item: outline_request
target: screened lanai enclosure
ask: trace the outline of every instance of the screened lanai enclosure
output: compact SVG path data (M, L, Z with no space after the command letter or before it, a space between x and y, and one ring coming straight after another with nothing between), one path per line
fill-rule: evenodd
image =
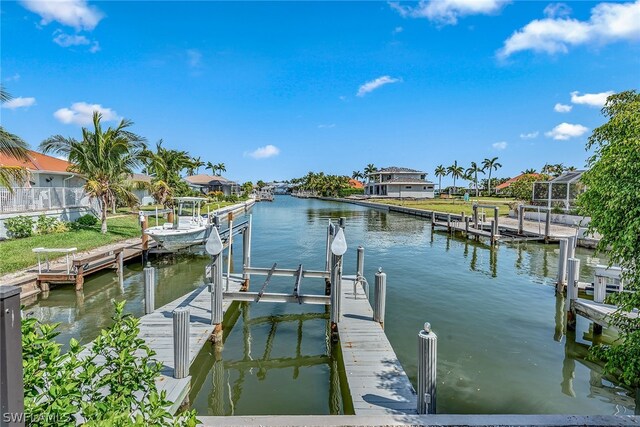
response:
M585 186L580 181L581 177L585 170L578 170L566 172L559 176L549 181L539 181L534 183L533 188L533 201L535 205L544 206L551 208L557 207L566 210L574 209L577 197L585 190Z

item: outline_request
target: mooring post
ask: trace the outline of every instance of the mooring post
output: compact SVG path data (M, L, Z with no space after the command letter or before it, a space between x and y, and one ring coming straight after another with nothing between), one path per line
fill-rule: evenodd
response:
M472 207L473 211L473 215L475 227L477 230L479 225L478 212L478 207L477 203L474 203Z
M143 269L144 273L145 309L145 314L149 314L154 312L155 308L155 268L149 265Z
M558 270L557 282L556 291L559 293L563 292L566 281L567 256L568 250L568 239L559 239L559 247Z
M334 263L334 256L331 251L331 247L333 239L335 232L335 227L333 223L329 219L329 224L327 228L327 235L326 258L325 271L329 273L329 278L325 278L325 295L331 295L331 282L333 278L332 275L332 266Z
M117 253L116 258L118 277L118 279L120 286L123 286L124 274L124 248L119 252Z
M436 414L436 385L437 363L437 335L432 331L430 323L425 323L423 328L418 334L418 362L417 395L417 410L418 414Z
M146 265L148 260L149 236L145 232L148 227L148 219L144 212L140 210L139 215L141 227L141 239L142 261L143 265Z
M222 343L223 303L223 277L222 273L223 267L223 244L219 235L217 226L214 226L205 244L205 250L212 258L211 264L205 268L205 276L209 283L209 290L211 294L211 324L215 326L211 339L214 343ZM214 224L217 224L217 217L214 217Z
M248 225L243 233L243 268L245 269L250 267L251 263L251 245L252 223L252 215L249 215ZM243 272L243 285L241 290L246 291L249 289L250 276L247 272Z
M330 312L331 332L333 341L337 339L337 326L340 320L341 314L341 300L342 270L343 256L347 249L347 245L343 227L338 227L336 234L331 245L331 251L333 255L331 269L331 308ZM346 222L341 217L340 222L342 225Z
M356 265L356 279L354 282L354 298L357 298L357 286L360 281L364 278L364 247L358 246L357 250ZM363 291L364 289L364 281L363 283Z
M173 314L173 335L174 357L174 378L178 379L185 378L189 373L189 366L190 362L189 357L189 344L190 322L190 313L189 309L185 307L174 309Z
M495 229L496 231L495 223L496 222L492 221L490 229L490 244L493 245L494 245L495 241Z
M551 215L551 210L548 209L546 214L545 221L545 234L544 236L545 242L549 242L548 241L550 237L550 233Z
M373 320L381 324L384 329L384 325L386 298L386 273L382 272L382 267L380 267L375 275L374 301Z
M606 297L606 278L594 274L594 292L593 296L594 302L603 303Z
M524 213L525 209L523 204L519 204L518 207L518 234L521 235L524 233Z
M233 229L233 212L229 212L228 215L229 233L228 240L228 249L227 254L228 256L227 261L226 284L226 291L229 291L230 274L231 270L232 259Z
M567 258L575 258L576 248L576 236L572 236L568 237Z
M451 231L451 214L447 214L447 230L450 231Z
M465 236L467 237L469 233L469 227L470 219L469 217L465 217Z
M568 259L567 271L568 269L566 305L565 311L567 312L567 330L575 330L576 326L576 313L571 301L577 300L578 296L578 284L580 265L580 260L575 258Z
M432 211L431 214L431 225L432 231L435 227L436 219L436 215L434 211Z
M15 286L0 286L0 379L0 415L2 419L2 425L25 426L24 409L24 395L22 349L20 298L20 288ZM7 421L5 417L11 417L17 421Z
M461 223L464 223L466 218L465 212L463 210L461 213Z
M496 236L499 235L499 207L495 206L497 207L494 207L494 224L493 224L495 229L494 233Z

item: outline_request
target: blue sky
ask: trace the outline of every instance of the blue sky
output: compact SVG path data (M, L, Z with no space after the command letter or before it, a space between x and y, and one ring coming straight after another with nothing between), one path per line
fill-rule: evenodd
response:
M139 2L119 1L107 2L23 0L1 2L1 82L16 99L0 109L2 125L34 146L52 134L78 137L92 109L99 108L112 125L123 116L136 122L132 129L154 143L162 137L167 147L182 149L215 163L225 162L228 177L238 180L285 179L303 175L310 170L349 175L367 164L404 166L428 171L432 179L435 165L463 164L498 155L503 166L497 176L512 176L527 168L540 168L547 162L583 167L587 154L584 148L590 130L604 122L599 110L607 92L640 88L640 0L625 3L470 0L442 0L407 3L381 2Z

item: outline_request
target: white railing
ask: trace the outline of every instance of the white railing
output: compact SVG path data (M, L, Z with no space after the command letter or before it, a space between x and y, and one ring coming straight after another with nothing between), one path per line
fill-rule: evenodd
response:
M94 199L89 197L86 193L83 188L43 187L36 187L26 188L13 188L13 193L6 188L0 188L0 213L43 211L53 209L58 209L72 207L88 207L99 213L99 203Z

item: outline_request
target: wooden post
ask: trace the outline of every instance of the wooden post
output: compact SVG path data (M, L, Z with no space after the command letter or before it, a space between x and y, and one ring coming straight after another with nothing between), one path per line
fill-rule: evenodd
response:
M464 223L466 218L465 212L463 210L461 213L461 222Z
M421 415L424 414L436 414L436 402L437 348L437 335L431 331L431 327L429 323L425 323L423 328L418 334L418 358L417 393L417 413Z
M576 327L576 314L575 310L572 306L572 301L577 300L578 296L578 282L580 266L580 259L571 258L568 262L567 294L565 311L567 312L567 329L573 331Z
M232 254L233 232L233 213L229 211L228 215L229 233L228 240L227 263L226 286L226 290L229 291L230 274L232 261Z
M251 245L252 223L252 215L249 216L248 224L243 233L243 268L248 268L251 264ZM250 275L247 273L243 272L243 284L241 290L246 291L249 289Z
M174 378L178 379L185 378L189 373L190 358L189 353L190 314L190 312L188 308L181 307L174 310L173 313L173 336L174 358Z
M479 226L478 211L478 207L476 203L474 203L473 206L473 215L475 227L477 230Z
M451 231L451 214L447 214L447 230L450 231Z
M25 426L24 409L24 396L21 323L20 296L20 288L13 286L0 286L0 378L2 378L0 385L0 418L1 426Z
M383 272L381 266L375 274L374 302L373 320L381 324L384 329L384 325L386 298L386 273Z
M148 219L146 215L140 210L140 220L142 232L141 237L142 259L143 265L146 265L148 261L148 256L149 242L148 244L149 236L145 232L148 227Z
M145 309L145 314L149 314L154 312L155 308L155 268L149 265L143 269L144 273Z
M568 239L559 239L559 245L558 272L556 290L559 293L563 292L566 281L567 256L568 252Z
M431 225L432 231L435 227L436 219L436 215L434 211L432 211L431 214Z
M490 237L490 243L492 246L495 242L495 229L496 231L495 223L492 221L490 229L491 234Z
M493 225L495 229L494 233L496 236L499 235L499 207L494 207L494 223Z
M167 214L167 222L168 222L172 224L174 223L174 211L172 208Z
M84 277L84 265L80 263L77 267L77 269L75 281L75 291L79 291L83 289Z
M606 295L606 278L594 274L594 292L593 296L594 302L603 303L605 299Z
M465 236L469 237L468 236L469 232L469 227L470 219L469 217L465 217Z
M118 252L116 256L117 270L118 274L118 278L120 286L123 286L124 264L124 248Z
M524 206L523 204L519 204L518 207L518 234L521 235L524 233L524 215L525 211Z
M545 242L549 242L548 241L550 237L550 233L551 215L551 210L547 210L547 213L545 219L545 234L544 236Z

